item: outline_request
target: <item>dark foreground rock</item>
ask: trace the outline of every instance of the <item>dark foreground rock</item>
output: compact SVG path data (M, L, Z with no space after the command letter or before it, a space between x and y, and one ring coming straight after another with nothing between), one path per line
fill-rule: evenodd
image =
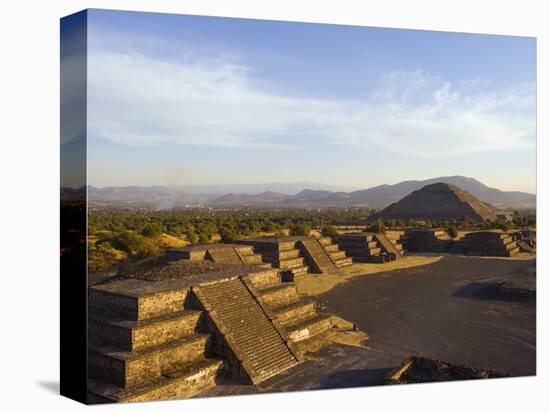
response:
M453 364L438 360L413 356L408 358L396 369L387 374L385 384L401 384L433 382L475 379L510 377L510 374L492 370L478 369L469 365L459 364Z

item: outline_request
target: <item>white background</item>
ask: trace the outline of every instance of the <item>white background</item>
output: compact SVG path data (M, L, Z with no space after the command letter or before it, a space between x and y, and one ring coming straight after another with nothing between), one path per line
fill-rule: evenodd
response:
M544 9L545 1L434 0L372 1L316 1L172 0L84 1L76 0L36 1L3 1L0 16L0 99L1 105L0 140L1 196L0 233L0 319L0 409L4 412L81 412L86 407L57 395L58 381L59 251L59 18L88 7L333 23L391 27L537 36L538 62L538 215L539 243L538 268L538 377L413 386L359 388L348 390L322 391L153 403L102 406L89 409L121 413L202 411L223 410L245 412L336 412L344 410L364 411L457 412L539 412L548 410L546 395L549 391L548 327L543 326L549 314L549 302L546 298L548 270L546 224L544 213L548 213L547 167L540 160L548 154L548 145L541 139L549 129L549 12Z

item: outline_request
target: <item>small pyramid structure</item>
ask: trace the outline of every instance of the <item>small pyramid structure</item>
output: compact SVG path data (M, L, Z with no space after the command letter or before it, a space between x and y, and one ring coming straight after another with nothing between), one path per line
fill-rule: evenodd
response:
M433 183L413 192L397 202L393 203L372 218L377 219L426 219L433 220L460 219L467 217L475 221L480 222L488 220L497 220L497 215L498 209L490 204L479 200L471 194L453 185L445 183Z

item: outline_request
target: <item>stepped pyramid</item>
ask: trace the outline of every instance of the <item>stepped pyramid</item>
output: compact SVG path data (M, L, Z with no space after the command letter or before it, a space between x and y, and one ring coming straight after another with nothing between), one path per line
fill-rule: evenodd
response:
M399 201L390 205L380 212L372 217L372 219L426 219L433 220L460 219L467 217L477 222L483 222L487 220L497 220L497 215L498 209L488 203L481 201L469 193L453 185L442 183L434 183L426 186L408 195Z
M467 243L468 249L467 254L481 256L498 256L509 257L514 255L519 252L520 249L517 244L509 234L487 231L467 233L462 240Z
M218 243L216 244L196 245L175 249L166 249L165 254L168 259L206 260L221 263L240 265L251 265L268 268L272 266L268 263L264 263L261 255L255 253L252 246L237 244L228 244Z
M445 231L436 229L415 229L411 230L406 230L404 235L401 236L400 241L407 250L411 252L435 252L437 253L449 251L454 244L453 240Z
M126 402L191 397L229 376L246 383L259 383L298 364L310 344L322 341L332 330L332 316L317 313L315 302L300 299L293 283L283 282L278 270L200 260L174 260L165 257L148 260L125 268L123 273L106 282L89 287L88 356L88 384L89 402Z
M403 256L403 250L401 244L395 243L382 233L370 233L356 233L341 235L338 240L338 245L349 256L356 262L377 263L384 263L395 260Z
M323 273L333 271L339 268L353 264L351 259L346 257L346 253L340 250L337 244L333 244L330 238L326 237L318 238L302 236L293 236L289 237L263 237L240 240L235 243L253 246L255 252L261 255L264 262L271 263L273 267L283 270L283 276L291 278L294 276L306 273L309 271L316 273Z

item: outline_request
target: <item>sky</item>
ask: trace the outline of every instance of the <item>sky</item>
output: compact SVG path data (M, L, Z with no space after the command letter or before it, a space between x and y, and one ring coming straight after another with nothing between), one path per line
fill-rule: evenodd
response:
M88 14L88 183L95 186L221 184L307 181L358 188L440 176L465 175L499 189L535 192L536 166L536 46L534 38L437 32L116 11L92 10Z

